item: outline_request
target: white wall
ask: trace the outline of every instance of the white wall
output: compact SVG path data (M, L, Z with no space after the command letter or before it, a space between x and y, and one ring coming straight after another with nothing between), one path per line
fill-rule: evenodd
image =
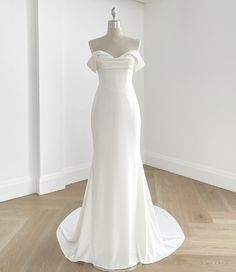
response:
M146 163L151 165L213 184L218 186L236 191L236 75L236 37L235 32L236 18L235 14L236 2L232 0L175 0L157 0L145 6L145 57L147 65L145 72L145 149Z
M33 138L32 137L35 133L35 112L33 106L35 102L35 90L36 85L35 72L35 52L34 48L35 22L35 8L34 1L26 0L11 0L13 1L2 0L0 3L0 122L1 126L0 133L0 201L31 193L35 191L35 164L36 152Z
M98 83L97 75L91 72L86 65L91 53L88 44L89 40L105 34L107 30L107 21L112 18L110 12L112 7L116 6L122 15L121 19L123 29L126 34L142 40L142 50L144 36L143 29L144 13L143 4L132 1L112 1L104 0L100 1L58 0L16 0L10 1L2 0L0 4L0 32L1 36L0 47L0 122L1 126L0 143L0 201L14 198L36 192L40 194L47 193L65 188L66 184L83 180L88 178L92 156L92 136L90 128L90 117L91 107ZM143 114L143 70L138 75L134 75L134 83L141 110Z
M86 65L91 53L88 44L89 40L105 34L107 29L107 21L111 18L110 11L113 6L117 6L125 34L142 40L142 54L146 63L146 68L134 75L134 85L141 109L142 121L142 140L141 147L145 152L145 162L151 165L236 191L236 161L234 157L236 150L236 111L234 106L236 99L236 88L235 67L236 59L234 26L236 22L234 14L236 3L232 0L177 1L163 0L153 1L145 6L135 1L102 1L54 0L2 0L0 4L0 122L1 126L0 141L0 201L36 192L41 194L62 189L69 183L87 178L92 157L92 136L90 128L90 112L98 81L97 75L91 72Z
M81 5L81 1L75 0L68 0L64 2L64 83L63 87L64 97L64 144L64 162L66 178L67 183L87 178L92 158L92 136L90 126L90 115L93 98L95 94L98 82L97 74L93 73L86 65L91 53L88 45L88 41L103 35L107 32L107 24L108 20L112 19L111 12L112 7L117 7L123 30L126 35L142 40L142 52L144 45L144 15L143 4L132 1L111 1L105 0L97 1L93 0L85 1ZM140 105L142 115L143 119L143 99L144 81L143 77L144 71L141 71L134 75L133 82Z

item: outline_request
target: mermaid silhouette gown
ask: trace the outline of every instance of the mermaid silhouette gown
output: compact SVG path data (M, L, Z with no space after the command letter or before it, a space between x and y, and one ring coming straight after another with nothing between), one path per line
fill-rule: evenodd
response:
M138 71L146 64L137 50L130 50L118 57L114 57L105 51L98 50L93 52L87 63L90 69L98 74L99 82L93 102L91 113L91 125L93 140L93 156L91 168L85 191L82 207L76 209L66 216L57 229L56 235L61 249L65 257L73 262L81 261L89 263L104 270L113 270L129 268L139 263L146 264L155 262L169 255L179 248L186 238L180 226L172 215L160 207L153 205L142 162L140 149L141 116L138 102L132 82L133 73Z

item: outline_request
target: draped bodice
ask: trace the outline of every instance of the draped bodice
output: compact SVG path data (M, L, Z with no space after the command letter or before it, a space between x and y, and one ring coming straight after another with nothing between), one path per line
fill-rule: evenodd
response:
M102 87L102 89L109 89L111 88L116 89L123 90L127 88L132 87L132 82L133 72L136 72L146 65L138 50L130 50L118 57L114 57L110 54L102 50L98 50L93 52L87 63L88 67L95 73L97 71L99 79L99 87Z

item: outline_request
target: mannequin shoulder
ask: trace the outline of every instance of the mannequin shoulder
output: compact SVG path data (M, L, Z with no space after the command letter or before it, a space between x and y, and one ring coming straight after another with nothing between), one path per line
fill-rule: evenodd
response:
M90 40L89 41L88 43L91 51L92 52L100 48L104 48L104 42L105 44L109 42L106 36L104 36ZM123 40L122 43L128 45L125 47L130 48L131 48L135 50L139 50L141 46L141 40L132 38L127 36L122 36L121 40L122 39Z
M141 45L141 40L133 38L127 36L123 37L126 39L127 44L130 44L130 48L132 48L138 50L140 49Z
M88 43L91 51L92 52L97 49L101 47L100 46L104 39L104 37L98 37L100 38L96 38L91 40L90 39Z

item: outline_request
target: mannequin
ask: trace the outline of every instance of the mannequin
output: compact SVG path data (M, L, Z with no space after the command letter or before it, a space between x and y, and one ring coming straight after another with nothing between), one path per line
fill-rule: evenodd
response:
M93 52L99 50L105 51L115 58L117 58L125 53L130 50L139 50L141 45L141 40L138 40L124 35L122 29L120 25L120 20L116 18L117 11L116 8L112 8L111 12L113 19L108 21L108 24L107 33L103 36L89 41L89 45L91 52ZM118 271L130 271L135 269L143 264L139 263L134 266L129 268L130 269L121 269ZM97 268L100 270L106 271L108 270L103 270L102 268L95 265L93 266Z
M113 20L108 22L108 30L105 36L89 41L89 45L92 52L87 64L91 71L97 72L98 83L91 110L91 129L93 141L93 154L91 168L88 179L82 205L67 215L57 229L57 237L62 251L66 258L73 262L81 261L94 264L92 265L102 271L122 272L133 270L140 266L158 261L166 257L176 250L183 243L185 236L177 221L168 212L153 204L144 170L140 148L141 126L141 114L138 101L132 81L134 72L138 71L146 65L139 51L140 41L123 35L119 20L116 20L116 11L113 7L112 12Z
M98 51L96 50L101 50L106 52L113 56L115 58L119 57L120 56L130 50L139 50L141 45L141 40L138 40L124 35L122 29L120 25L120 20L116 18L117 11L116 8L112 8L111 13L113 17L113 20L109 20L108 22L108 26L107 33L103 36L89 41L89 45L91 52Z

